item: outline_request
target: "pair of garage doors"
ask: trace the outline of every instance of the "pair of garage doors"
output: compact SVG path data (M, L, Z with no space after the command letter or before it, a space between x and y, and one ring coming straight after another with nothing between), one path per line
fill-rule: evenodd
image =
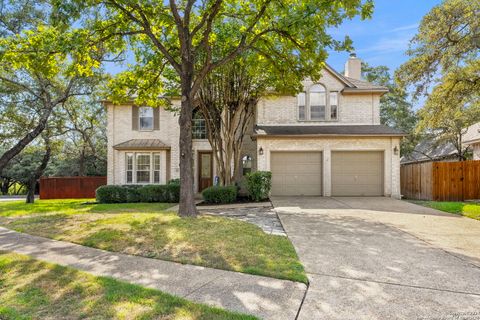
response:
M383 152L371 151L336 151L331 153L331 166L332 196L383 196L383 173L384 169L383 160ZM272 195L294 195L319 196L323 194L322 187L323 181L322 152L271 152L271 159L272 183Z

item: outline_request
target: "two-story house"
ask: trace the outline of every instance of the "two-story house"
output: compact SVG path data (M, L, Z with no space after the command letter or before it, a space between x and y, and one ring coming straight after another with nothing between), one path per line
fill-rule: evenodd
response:
M268 170L272 172L272 195L351 196L385 196L400 197L400 143L403 133L380 124L379 104L381 95L387 92L387 88L374 85L361 79L361 62L353 53L345 64L345 75L340 74L328 66L323 70L321 79L317 82L304 80L304 90L296 96L273 94L264 97L259 101L251 131L245 141L242 151L242 174L255 170ZM108 184L133 184L164 183L171 179L179 177L179 128L177 114L161 109L129 104L117 105L105 101L108 112ZM216 172L213 153L209 143L204 120L198 115L194 115L193 143L195 180L194 189L199 192L213 183ZM180 100L172 99L173 106L179 106Z

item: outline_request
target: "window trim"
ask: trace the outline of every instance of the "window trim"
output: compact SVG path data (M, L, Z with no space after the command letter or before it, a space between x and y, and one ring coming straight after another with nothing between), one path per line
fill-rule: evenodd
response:
M155 151L149 152L125 152L125 159L124 170L125 178L124 183L130 185L158 185L162 183L162 152ZM137 162L138 164L137 157L140 155L149 155L149 182L143 182L139 183L137 177ZM128 170L128 158L130 155L132 158L132 169L133 170ZM128 183L128 172L131 171L132 173L132 181ZM155 157L158 156L158 169L156 169L155 164ZM155 182L155 173L158 172L158 182ZM142 171L147 171L145 170L139 170Z
M142 106L138 108L138 130L141 131L153 131L155 127L155 117L153 107L146 106ZM152 121L151 122L151 128L142 128L141 121L142 118L151 118L149 117L142 117L141 114L141 110L143 109L147 109L151 110L152 115L151 116Z
M208 140L208 129L207 125L206 120L200 112L201 111L195 110L193 115L192 118L192 140ZM203 121L205 130L205 133L204 131L205 138L198 138L193 136L194 134L194 130L195 122L198 121ZM197 114L200 114L202 116L199 118L195 118ZM203 133L202 134L203 136Z
M296 115L297 121L302 122L339 122L340 98L340 91L336 90L331 91L322 83L314 83L306 88L297 95L297 104ZM311 107L310 103L311 99L310 95L312 92L312 87L318 86L318 85L323 87L325 96L324 117L323 119L311 119ZM337 93L337 118L331 118L330 93ZM303 93L305 94L305 119L300 119L300 113L299 94Z

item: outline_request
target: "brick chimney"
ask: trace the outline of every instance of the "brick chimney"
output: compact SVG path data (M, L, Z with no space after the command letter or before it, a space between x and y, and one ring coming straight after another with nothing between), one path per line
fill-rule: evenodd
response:
M361 60L357 58L355 53L350 53L350 54L349 58L345 64L345 76L348 77L359 80L361 80L361 71L362 73L361 66Z

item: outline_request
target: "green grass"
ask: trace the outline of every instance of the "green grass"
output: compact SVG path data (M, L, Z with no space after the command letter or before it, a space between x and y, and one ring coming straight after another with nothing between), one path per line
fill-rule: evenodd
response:
M462 215L473 219L480 220L480 204L476 203L454 202L449 202L427 201L411 201L414 203L435 209L453 214Z
M96 199L65 199L63 200L36 200L34 204L26 204L24 200L18 201L7 201L0 203L0 217L11 217L35 214L51 214L60 213L66 215L88 213L111 213L134 212L157 212L176 205L171 203L136 203L114 204L84 204L87 202L94 202Z
M51 212L45 209L49 206L38 200L38 204L45 210L42 214L27 215L20 205L14 209L0 202L0 212L7 212L6 217L0 219L0 224L8 228L34 235L66 241L110 251L214 268L290 280L307 283L307 277L293 246L286 237L266 234L258 227L249 223L221 217L203 216L196 218L179 218L176 213L163 211L162 204L157 204L155 212L154 207L144 204L124 205L88 205L88 210L73 215L72 208L81 204L67 201L63 211L61 201L51 202ZM28 208L29 212L36 212L34 208Z
M257 319L251 316L238 314L196 303L158 291L114 280L110 278L93 276L73 269L38 261L22 255L0 252L0 319L85 319L180 319L184 320L236 319L241 320Z

